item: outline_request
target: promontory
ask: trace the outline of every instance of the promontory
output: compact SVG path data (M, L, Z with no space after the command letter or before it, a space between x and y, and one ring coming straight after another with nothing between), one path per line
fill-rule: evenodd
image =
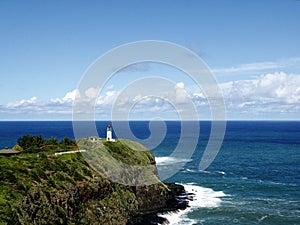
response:
M75 142L67 138L59 142L54 138L48 140L41 137L26 137L18 140L21 153L7 156L0 156L0 224L107 224L118 225L149 224L162 223L163 219L157 216L157 213L187 208L187 202L176 197L184 193L184 188L176 184L167 184L160 181L158 175L153 154L139 143L128 140L116 140L112 142L99 139L83 138ZM26 141L39 139L40 143L34 142L33 146L25 145ZM145 172L141 169L134 168L151 168ZM129 169L123 168L119 165L126 165ZM113 163L122 162L118 165ZM115 167L115 171L110 169Z

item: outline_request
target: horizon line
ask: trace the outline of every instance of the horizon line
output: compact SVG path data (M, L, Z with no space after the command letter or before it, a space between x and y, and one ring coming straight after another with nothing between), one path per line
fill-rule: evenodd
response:
M187 122L191 122L195 121L202 122L206 121L209 122L215 121L216 122L231 122L229 121L235 122L233 121L240 122L255 121L260 122L258 121L265 122L277 122L275 121L282 122L300 122L300 119L238 119L218 120L211 120L207 119L199 120L181 120L171 119L157 120L137 119L133 119L131 120L78 120L75 122L119 122L123 122L130 121L128 122L143 121L155 121L168 121L181 122L179 121ZM0 118L0 122L74 122L76 121L70 120L50 120L44 119L46 120L1 120Z

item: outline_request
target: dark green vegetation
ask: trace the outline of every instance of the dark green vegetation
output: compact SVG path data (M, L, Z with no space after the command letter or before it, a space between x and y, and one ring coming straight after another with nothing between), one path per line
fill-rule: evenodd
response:
M148 214L170 209L170 204L174 203L175 196L166 185L159 181L156 170L154 156L140 144L129 141L103 142L93 143L86 139L79 140L80 148L84 147L93 148L93 155L98 161L103 156L102 152L108 152L119 161L133 165L147 165L155 167L150 175L149 171L146 178L143 174L137 174L136 179L148 179L157 180L156 184L135 187L112 182L106 178L105 173L101 175L89 166L83 156L79 153L67 154L55 156L52 147L48 150L41 148L46 142L38 136L32 139L27 137L18 140L18 144L24 148L23 152L16 156L0 157L0 224L126 224L132 224L140 222L143 217ZM62 142L52 140L51 146L61 146ZM26 144L33 140L35 144L34 148ZM62 146L70 146L75 143L68 142Z
M18 144L18 145L24 149L24 151L34 153L32 152L37 152L45 150L49 150L68 149L72 149L77 148L76 140L72 140L67 137L64 137L59 143L55 137L49 138L51 139L46 139L39 135L33 136L29 135L25 135L17 140Z

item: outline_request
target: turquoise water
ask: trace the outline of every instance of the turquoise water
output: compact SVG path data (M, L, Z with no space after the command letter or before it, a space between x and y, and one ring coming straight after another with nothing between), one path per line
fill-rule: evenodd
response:
M194 201L190 202L191 207L184 211L167 215L163 215L173 224L279 224L300 224L300 122L253 122L237 121L227 122L226 135L219 153L211 165L204 171L198 171L199 163L207 143L210 132L210 122L200 122L201 131L198 145L191 158L173 158L169 156L179 142L181 123L169 121L166 124L167 132L161 144L152 150L158 163L159 173L162 173L172 165L182 162L187 162L176 174L167 180L185 184L186 189L196 194ZM73 138L72 122L0 122L0 149L6 146L11 147L15 144L18 137L27 134L40 134L46 137L55 136L59 138L66 136ZM145 121L130 122L132 132L139 138L146 139L151 133L148 128L149 123ZM100 137L105 136L105 128L108 122L96 122ZM118 132L119 137L128 137L127 132ZM192 133L186 133L183 140L188 141Z

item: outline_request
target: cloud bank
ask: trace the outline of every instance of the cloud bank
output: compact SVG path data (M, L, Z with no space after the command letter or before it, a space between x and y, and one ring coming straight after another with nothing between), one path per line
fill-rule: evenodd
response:
M271 116L265 119L276 119L278 114L284 115L288 119L300 119L300 101L300 75L296 74L289 74L282 72L264 74L255 79L233 81L220 84L223 94L227 110L227 116L233 119L239 115L243 115L243 119L259 117L260 114ZM47 119L57 118L72 119L72 105L75 97L85 95L87 102L92 100L95 105L97 114L102 115L101 118L109 118L111 109L116 99L120 93L120 90L114 90L112 86L105 92L98 94L99 90L95 88L90 88L84 94L75 89L67 93L63 97L51 99L45 102L39 101L36 96L18 101L0 105L0 113L3 118L10 116L9 118L13 117L23 119L23 117L35 119L35 117ZM209 116L209 105L204 93L200 90L187 93L184 82L177 82L173 90L168 90L169 99L173 102L168 102L161 98L153 96L143 97L138 95L134 98L130 99L124 99L124 104L132 101L136 104L132 111L133 114L137 115L132 118L137 118L141 119L162 115L173 116L175 108L171 104L186 104L189 98L193 101L199 113L200 118Z
M276 73L262 75L257 79L229 82L221 85L227 106L228 112L234 111L244 113L270 113L270 115L278 113L286 113L287 115L290 113L300 113L300 75L287 74L283 72ZM299 115L298 119L300 119Z

